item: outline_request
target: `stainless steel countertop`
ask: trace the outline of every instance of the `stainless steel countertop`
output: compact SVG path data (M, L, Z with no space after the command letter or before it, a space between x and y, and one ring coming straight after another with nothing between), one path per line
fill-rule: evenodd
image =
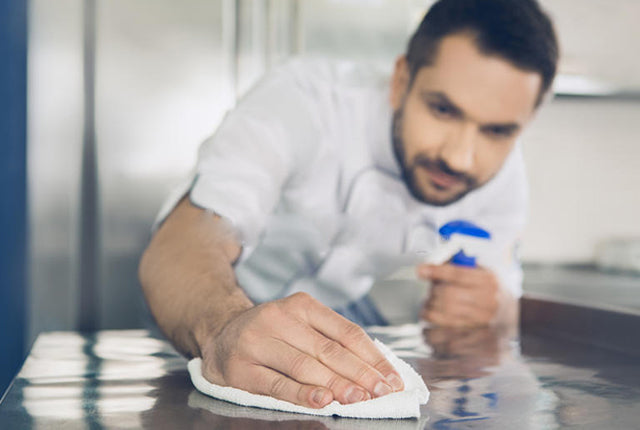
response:
M523 288L526 293L549 297L558 300L591 306L640 312L640 274L599 270L594 266L534 264L525 264Z
M279 429L456 429L461 428L496 429L541 429L577 427L583 429L640 428L640 359L636 356L526 332L520 336L492 329L452 330L435 329L425 330L416 324L369 330L371 334L388 344L423 376L431 392L431 397L419 420L359 420L339 418L322 418L242 407L209 398L197 392L191 385L186 368L186 360L177 354L167 342L150 337L146 331L105 331L86 336L71 332L53 332L40 335L22 369L0 404L0 429L60 428L69 429L136 428Z

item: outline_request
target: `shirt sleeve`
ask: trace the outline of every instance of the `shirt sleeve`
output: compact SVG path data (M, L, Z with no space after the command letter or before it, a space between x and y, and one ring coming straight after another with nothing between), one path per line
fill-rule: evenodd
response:
M235 109L227 114L215 134L203 143L199 151L195 174L191 185L190 198L193 204L212 211L231 222L239 234L246 252L254 246L264 228L267 219L277 205L283 188L313 151L319 138L317 116L314 112L313 95L296 74L285 68L269 75L244 97Z

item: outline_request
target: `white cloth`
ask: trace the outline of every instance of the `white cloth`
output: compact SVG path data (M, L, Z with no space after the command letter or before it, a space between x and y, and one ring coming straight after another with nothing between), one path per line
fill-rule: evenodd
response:
M191 201L228 219L237 229L243 242L243 253L235 269L239 284L255 302L266 302L304 290L329 307L340 308L362 297L382 275L374 261L392 261L395 256L433 251L438 243L437 228L454 219L467 219L491 231L493 239L486 254L478 256L478 263L495 271L504 286L518 298L521 294L521 268L514 256L517 241L525 223L527 188L520 146L516 145L499 173L489 182L456 203L441 208L425 205L412 198L401 177L390 139L392 113L388 102L389 74L369 65L306 59L297 59L269 74L228 114L214 135L201 146L195 173L166 202L158 217L160 222L189 188Z
M234 404L212 398L194 389L188 396L188 406L194 409L204 409L215 416L207 422L213 421L212 428L216 428L216 417L221 417L241 420L244 427L251 428L315 428L337 430L424 430L430 417L426 414L417 419L373 419L343 418L337 419L332 416L322 417L324 416L296 414L272 410L240 407ZM224 425L231 426L223 418Z
M429 396L429 392L421 376L412 369L410 365L400 359L388 348L376 339L376 344L400 375L405 385L405 390L381 397L352 404L343 405L335 401L320 409L308 408L268 396L255 394L239 389L216 385L209 382L202 376L201 367L201 358L192 359L188 364L188 368L192 382L199 391L212 397L240 405L281 411L323 416L337 415L342 417L384 419L389 418L420 418L420 405L427 403Z

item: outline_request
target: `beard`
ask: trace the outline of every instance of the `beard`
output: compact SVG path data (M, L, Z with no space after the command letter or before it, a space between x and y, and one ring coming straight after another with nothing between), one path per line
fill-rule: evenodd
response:
M471 191L478 187L476 179L463 173L455 171L441 158L433 159L423 153L419 153L411 160L407 160L406 155L405 143L402 137L403 106L394 112L391 131L393 151L401 170L402 177L411 195L417 200L424 203L435 206L446 206L458 201ZM431 171L436 171L444 173L456 179L465 185L462 190L452 195L441 198L431 195L429 195L425 186L421 186L416 171L421 168ZM445 189L434 184L431 185L437 190L445 191Z

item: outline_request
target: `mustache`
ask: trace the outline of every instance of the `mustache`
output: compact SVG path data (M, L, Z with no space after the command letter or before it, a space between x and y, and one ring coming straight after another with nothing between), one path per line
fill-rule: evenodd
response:
M417 154L414 159L412 165L412 169L418 167L422 167L428 170L441 172L458 180L465 183L470 186L473 186L476 182L474 178L466 174L453 169L442 159L433 159L423 154Z

